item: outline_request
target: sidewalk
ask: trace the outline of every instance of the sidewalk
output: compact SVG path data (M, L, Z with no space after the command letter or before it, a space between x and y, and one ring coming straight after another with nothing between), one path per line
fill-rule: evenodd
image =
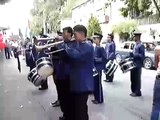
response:
M21 59L22 72L20 74L17 68L17 60L13 58L9 60L0 59L0 120L57 120L61 113L59 108L54 108L49 105L56 100L56 95L55 86L51 76L48 81L49 83L49 89L45 91L40 91L35 87L27 80L27 76L29 69L25 65L25 61ZM93 105L90 101L94 98L91 96L88 102L89 108L90 120L149 120L152 102L152 92L153 82L149 83L146 77L144 88L149 90L144 90L144 96L140 98L132 98L129 96L130 90L130 84L127 79L129 78L128 74L122 75L119 70L116 74L115 80L113 84L103 83L104 94L105 98L105 103L100 105ZM148 83L151 87L147 87ZM123 80L118 80L120 78Z

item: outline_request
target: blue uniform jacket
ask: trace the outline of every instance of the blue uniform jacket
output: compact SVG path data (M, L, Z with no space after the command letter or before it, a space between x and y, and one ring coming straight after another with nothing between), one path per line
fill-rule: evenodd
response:
M115 58L115 56L116 46L114 41L113 41L110 43L108 42L105 47L106 54L107 60L114 60Z
M38 51L37 58L38 59L42 57L48 57L48 55L47 55L43 52L47 49L42 49L39 53ZM42 43L40 44L43 45L47 43L47 41L42 41L44 40L38 42Z
M143 61L145 57L145 49L144 45L140 42L137 42L134 47L133 52L131 56L131 57L135 58L132 60L136 63L137 67L143 67Z
M70 70L68 61L69 59L67 54L65 50L63 51L58 52L52 55L54 55L52 58L54 69L54 74L56 78L56 79L60 80L64 80L65 79L69 76ZM57 46L57 50L63 48L64 48L64 44L61 44Z
M71 43L70 45L66 44L65 43L65 48L68 55L70 59L69 58L70 70L70 78L71 84L70 82L71 91L74 92L78 93L85 92L89 92L93 91L93 72L94 58L93 53L94 55L94 51L92 43L85 40L85 41L80 42L76 42L76 41Z
M34 68L36 66L35 63L37 57L37 53L36 50L35 45L30 45L29 49L27 51L26 61L29 62L26 64L30 67Z
M94 64L98 72L99 71L100 71L104 69L105 68L106 60L107 62L106 58L106 54L104 48L100 46L95 46L94 49Z

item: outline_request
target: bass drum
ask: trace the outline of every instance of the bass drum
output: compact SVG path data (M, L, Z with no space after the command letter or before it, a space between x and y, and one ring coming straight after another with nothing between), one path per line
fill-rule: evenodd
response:
M36 68L32 69L28 75L28 80L34 84L35 86L39 86L42 85L45 79L41 77L38 73Z
M121 69L123 73L125 73L135 68L136 66L134 62L133 63L133 58L127 58L123 60L119 63Z
M36 63L37 71L39 75L45 78L46 78L53 74L53 68L51 59L48 57L43 57L41 58L36 61Z
M104 74L108 76L112 76L117 69L118 67L118 65L115 60L109 60L106 65L104 70Z

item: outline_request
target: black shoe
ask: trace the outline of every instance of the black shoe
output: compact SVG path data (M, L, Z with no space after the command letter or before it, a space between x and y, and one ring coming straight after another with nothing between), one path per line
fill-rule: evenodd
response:
M52 107L59 107L60 105L60 103L58 99L57 101L56 101L53 103L51 103Z
M135 97L139 97L143 95L140 93L131 93L130 96Z
M112 82L114 81L104 80L106 82Z
M58 100L54 101L56 102L50 103L53 105L58 103L60 101Z
M44 88L42 87L38 89L41 90L47 90L48 88L49 87Z
M60 120L65 120L65 117L64 116L60 116L59 119Z
M92 100L93 104L102 104L102 102L98 102L97 100Z

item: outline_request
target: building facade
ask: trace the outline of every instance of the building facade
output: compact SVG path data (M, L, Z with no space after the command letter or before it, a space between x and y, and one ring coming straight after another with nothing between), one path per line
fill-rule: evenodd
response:
M120 9L124 4L123 5L123 1L119 0L113 1L106 7L106 3L108 3L108 0L88 0L76 6L72 9L72 21L73 25L80 24L87 26L88 22L88 21L91 16L92 15L98 18L99 22L100 22L103 34L104 35L111 32L112 25L117 24L122 21L125 20L120 14L119 8Z

